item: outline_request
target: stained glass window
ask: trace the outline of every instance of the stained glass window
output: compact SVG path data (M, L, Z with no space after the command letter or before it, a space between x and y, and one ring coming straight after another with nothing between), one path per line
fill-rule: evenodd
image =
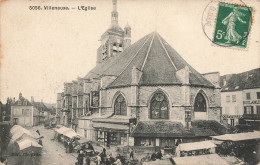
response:
M122 115L126 116L127 114L127 110L125 98L120 94L117 98L116 98L114 107L115 115Z
M169 118L168 113L169 109L167 97L161 92L159 92L155 94L154 95L151 100L150 107L150 115L151 119L167 119Z
M196 97L194 107L194 111L197 112L206 112L206 101L204 97L200 92Z

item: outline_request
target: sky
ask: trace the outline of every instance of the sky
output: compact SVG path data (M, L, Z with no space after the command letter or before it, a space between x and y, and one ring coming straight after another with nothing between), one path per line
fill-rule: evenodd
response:
M102 34L107 30L110 25L112 6L112 0L75 0L71 1L67 0L13 0L2 2L1 5L0 15L1 25L1 48L0 89L0 100L5 103L7 97L15 97L17 99L20 92L28 99L34 96L35 101L43 101L49 103L56 103L56 93L62 92L64 82L69 82L78 78L76 77L84 77L96 64L96 51L100 44L99 40ZM118 0L119 25L123 28L128 23L132 29L132 44L147 34L156 31L194 68L201 73L213 72L218 71L220 75L243 72L260 67L260 47L259 43L260 33L259 29L260 25L259 12L260 1L243 1L254 8L254 21L249 36L247 49L229 48L214 45L204 34L202 26L203 19L207 17L208 12L204 12L210 2L207 0L200 0L196 1L188 0L167 0L163 1L155 0ZM68 7L72 10L59 11L44 10L30 10L30 6L60 6ZM89 6L96 7L96 10L88 11L78 10L78 6Z

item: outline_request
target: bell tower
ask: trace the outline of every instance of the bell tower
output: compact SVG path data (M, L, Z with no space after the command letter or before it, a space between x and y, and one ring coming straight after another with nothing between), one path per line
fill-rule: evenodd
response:
M124 29L124 30L119 26L118 21L117 2L117 0L112 0L113 6L113 8L111 14L111 24L109 28L102 34L100 41L101 41L101 45L100 46L97 50L97 64L101 63L105 61L110 58L113 58L114 56L118 56L123 50L131 44L131 28L127 23L127 25Z

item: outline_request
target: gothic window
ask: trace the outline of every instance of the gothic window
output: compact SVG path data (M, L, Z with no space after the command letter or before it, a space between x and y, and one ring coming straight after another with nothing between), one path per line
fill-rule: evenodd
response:
M194 111L197 112L206 112L206 101L204 97L200 92L196 97L194 105Z
M155 94L154 95L151 100L150 105L150 118L153 119L168 119L169 117L169 111L168 113L169 109L168 100L166 96L166 95L161 92L159 92Z
M116 98L114 107L115 115L122 115L126 116L127 114L127 110L125 98L121 95L123 94L121 94Z

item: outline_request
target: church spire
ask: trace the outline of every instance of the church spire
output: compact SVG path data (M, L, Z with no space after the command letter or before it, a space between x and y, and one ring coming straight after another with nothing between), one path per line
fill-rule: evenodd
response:
M113 25L118 24L118 19L117 4L117 0L113 0L113 11L111 13L111 24Z

